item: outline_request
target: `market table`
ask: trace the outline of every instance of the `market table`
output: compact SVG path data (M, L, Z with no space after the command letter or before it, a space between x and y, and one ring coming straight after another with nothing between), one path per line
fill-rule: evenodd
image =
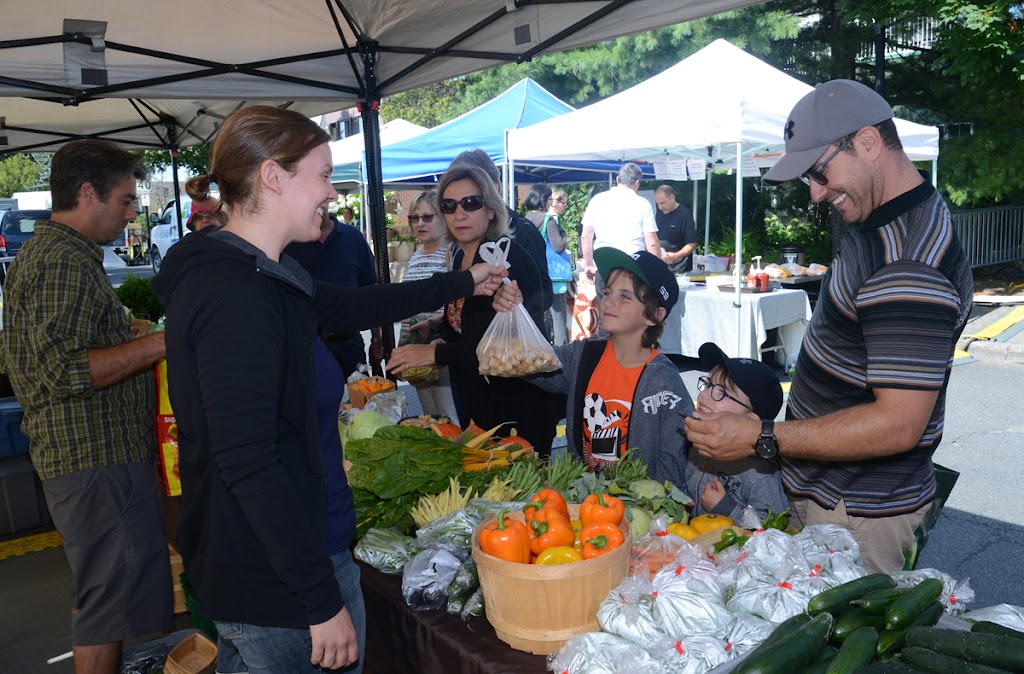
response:
M734 292L692 284L680 279L680 299L669 315L661 344L663 353L697 357L699 348L704 342L714 342L730 356L763 360L762 347L768 338L768 330L778 329L784 353L779 354L784 365L786 356L797 353L812 314L807 294L802 290L777 288L768 293L745 293L741 294L739 350L737 354L737 324Z
M473 618L466 624L457 616L442 611L414 611L405 604L401 594L401 576L386 575L358 561L361 574L361 582L367 614L366 674L391 674L415 672L421 674L540 674L546 672L546 658L515 650L499 640L486 618Z

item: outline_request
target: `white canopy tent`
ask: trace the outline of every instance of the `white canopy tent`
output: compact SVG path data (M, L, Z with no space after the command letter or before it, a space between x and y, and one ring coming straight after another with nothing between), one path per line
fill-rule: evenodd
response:
M331 179L336 188L353 189L364 183L365 140L362 133L358 133L329 143L334 168ZM401 119L395 119L380 126L380 142L382 147L414 137L428 130L427 128Z
M718 40L669 69L625 91L574 112L508 133L509 157L514 161L605 159L618 161L672 159L702 159L715 169L733 169L736 177L736 265L742 264L742 177L760 177L759 169L772 166L785 151L783 132L791 108L813 88L723 40ZM933 161L933 181L938 153L938 129L899 119L895 121L904 148L913 161ZM705 208L705 245L710 218ZM740 289L737 283L736 307L740 305Z

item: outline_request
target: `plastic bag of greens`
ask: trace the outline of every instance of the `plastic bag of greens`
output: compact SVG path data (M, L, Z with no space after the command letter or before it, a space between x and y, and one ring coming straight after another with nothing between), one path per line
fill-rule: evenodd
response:
M474 498L469 501L464 509L468 517L476 523L474 527L480 523L489 516L499 514L501 510L506 509L510 511L521 510L527 501L512 501L506 502L480 498Z
M701 566L691 570L677 558L676 562L664 568L653 577L655 615L659 617L660 629L675 640L692 635L721 635L731 620L724 598L724 591L719 580L714 579L709 571ZM694 559L695 566L700 563Z
M967 578L962 581L958 581L947 574L936 569L927 568L910 571L904 571L891 574L897 584L897 588L911 588L928 578L935 578L943 582L943 590L939 599L946 607L946 611L948 615L958 616L967 610L967 605L975 599L975 593L971 587Z
M661 664L665 674L703 674L726 662L728 658L723 642L718 638L707 636L694 635L678 639L663 639L649 648L649 653Z
M597 618L603 631L617 635L646 648L658 640L666 636L659 628L659 622L654 613L653 587L647 576L630 576L625 579L607 595L599 607Z
M357 559L384 573L394 575L400 574L405 563L415 555L418 551L412 538L403 534L395 528L371 528L355 546L354 555Z
M793 541L799 545L812 570L816 567L820 567L822 577L838 585L867 575L858 545L848 530L837 525L809 525L792 537Z
M749 583L738 589L732 598L727 603L729 610L735 613L745 612L777 624L799 613L806 611L808 601L815 594L814 585L806 567L806 561L799 550L794 549L773 568L773 575Z
M764 641L776 627L773 623L747 613L738 613L733 615L733 620L728 627L725 634L725 650L728 655L729 659L733 659L751 650Z
M405 603L414 610L434 610L444 608L448 601L447 591L461 563L460 560L445 550L425 550L414 557L406 564L403 571L402 592Z
M716 555L714 561L718 571L725 593L726 600L732 599L737 590L749 584L770 579L773 575L771 570L760 560L740 548L733 546Z
M642 672L646 674L665 674L665 669L641 647L615 635L597 632L574 635L557 653L547 656L547 666L550 672L561 674L565 672L593 674L620 674L624 672Z

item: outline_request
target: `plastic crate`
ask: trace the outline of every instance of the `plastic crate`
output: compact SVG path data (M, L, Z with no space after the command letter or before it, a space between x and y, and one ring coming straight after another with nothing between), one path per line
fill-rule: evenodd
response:
M0 399L0 460L14 457L25 456L29 454L29 444L28 440L21 431L21 424L23 416L23 409L15 397L8 397Z
M21 456L0 461L0 536L6 535L40 527L51 522L41 485L29 457Z

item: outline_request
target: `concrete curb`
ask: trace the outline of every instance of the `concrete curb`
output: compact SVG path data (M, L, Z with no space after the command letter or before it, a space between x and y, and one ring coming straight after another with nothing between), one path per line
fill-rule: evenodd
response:
M973 356L989 361L999 361L1020 364L1024 364L1024 344L1011 342L975 341L969 345L967 352Z

